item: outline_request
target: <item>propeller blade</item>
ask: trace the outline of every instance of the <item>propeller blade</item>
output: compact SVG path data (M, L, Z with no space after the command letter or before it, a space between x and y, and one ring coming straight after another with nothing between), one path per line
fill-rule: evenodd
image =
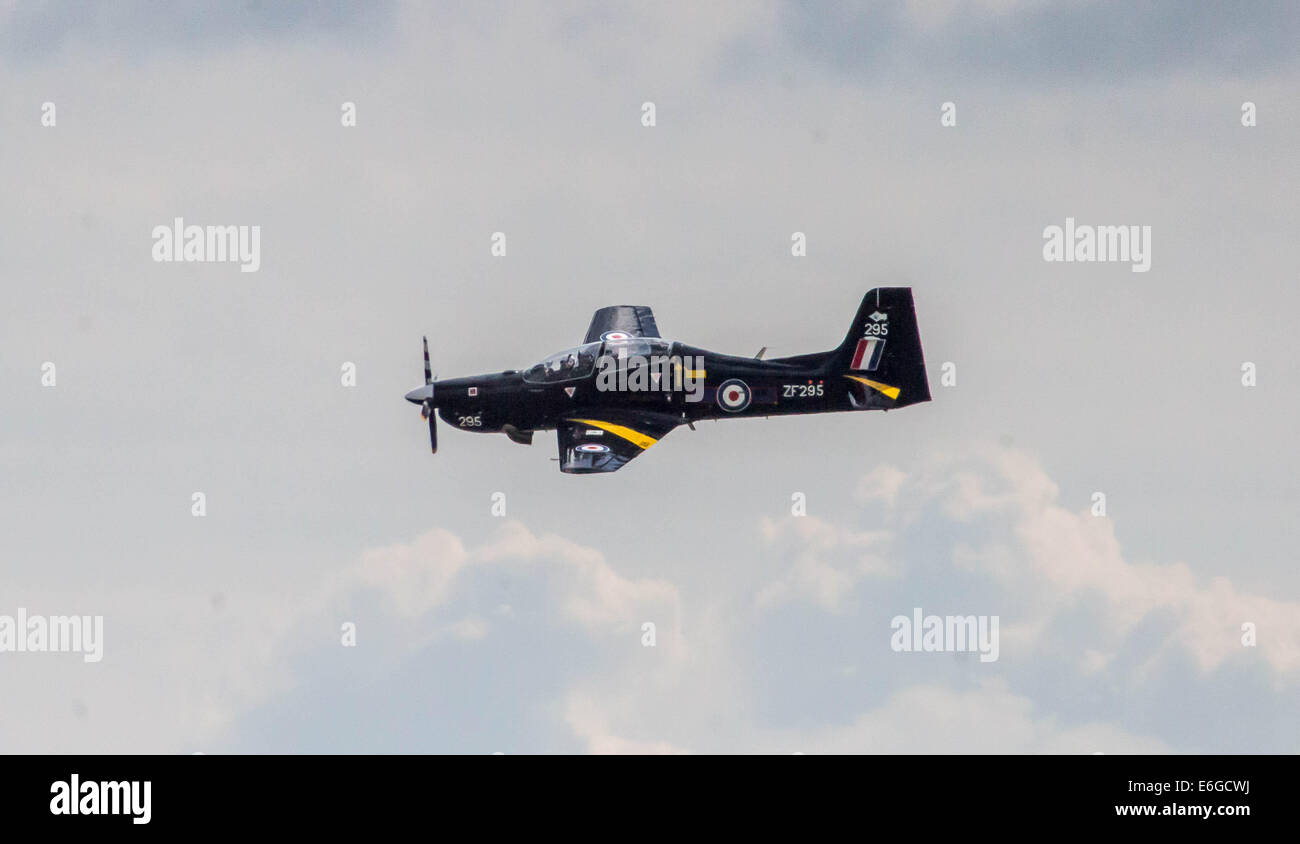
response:
M406 394L406 399L411 402L421 404L421 416L428 421L431 447L431 452L437 454L436 416L433 381L427 335L423 339L424 371L424 382L425 386L411 391Z

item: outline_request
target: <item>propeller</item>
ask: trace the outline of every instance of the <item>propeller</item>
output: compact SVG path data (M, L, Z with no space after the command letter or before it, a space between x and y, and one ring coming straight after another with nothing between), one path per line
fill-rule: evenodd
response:
M408 401L421 405L421 415L428 421L431 446L431 452L436 454L437 450L436 417L434 395L434 379L432 375L427 336L423 340L424 364L424 386L408 392L405 397Z
M423 336L424 370L425 384L428 388L428 397L422 404L421 412L423 417L428 420L431 446L431 453L436 454L437 450L436 415L433 402L433 379L427 337Z

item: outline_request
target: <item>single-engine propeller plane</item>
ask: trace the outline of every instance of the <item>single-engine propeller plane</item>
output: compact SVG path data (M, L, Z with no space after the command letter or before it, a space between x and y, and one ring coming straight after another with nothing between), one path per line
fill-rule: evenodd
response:
M420 406L428 423L433 453L438 450L435 414L454 427L470 431L503 433L516 443L531 444L535 431L556 429L561 471L578 474L616 471L677 427L703 420L860 410L889 410L931 400L911 288L877 288L866 294L843 342L832 351L763 360L764 348L751 358L720 354L662 338L651 310L644 306L609 306L596 311L582 345L551 356L524 370L434 381L426 336L424 340L424 385L405 394L407 400Z

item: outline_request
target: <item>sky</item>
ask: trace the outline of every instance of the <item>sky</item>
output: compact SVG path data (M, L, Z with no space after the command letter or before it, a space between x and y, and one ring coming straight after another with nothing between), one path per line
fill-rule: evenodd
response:
M1300 10L1292 3L1042 3L1024 0L877 3L123 3L0 2L0 350L0 614L103 616L102 655L0 652L0 751L16 753L1300 753L1300 450L1295 446L1300 185ZM405 392L422 383L421 335L442 378L523 367L581 341L594 310L613 303L650 305L665 336L721 352L784 357L838 344L864 293L876 286L912 286L934 400L896 412L732 420L679 430L615 475L562 475L550 432L526 446L442 427L438 455ZM153 228L179 217L198 225L260 225L260 266L153 261ZM1044 229L1079 224L1150 226L1150 266L1044 261ZM999 654L896 651L894 618L922 613L999 619Z

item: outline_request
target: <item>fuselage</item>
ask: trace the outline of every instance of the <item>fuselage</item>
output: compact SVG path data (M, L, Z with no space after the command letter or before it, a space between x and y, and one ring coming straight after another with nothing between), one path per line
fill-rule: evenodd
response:
M770 360L733 356L656 338L654 348L635 348L620 357L627 344L588 344L601 347L583 356L583 346L548 358L563 364L579 360L573 367L537 365L522 371L517 370L440 380L435 384L434 401L439 416L450 425L468 431L485 432L551 430L566 419L605 408L673 415L683 424L701 420L812 413L856 409L847 398L845 375L828 371L825 353ZM624 377L615 378L621 361ZM637 374L643 362L648 371Z

